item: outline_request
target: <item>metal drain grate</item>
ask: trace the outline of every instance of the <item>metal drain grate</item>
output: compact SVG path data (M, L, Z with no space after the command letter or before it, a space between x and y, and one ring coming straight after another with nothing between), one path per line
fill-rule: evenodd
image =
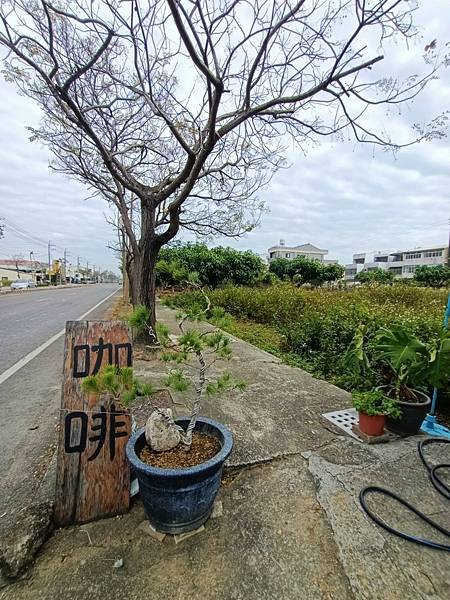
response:
M325 412L322 416L349 435L359 440L358 436L352 431L353 424L357 424L359 422L358 415L357 411L352 408L340 410L326 413Z

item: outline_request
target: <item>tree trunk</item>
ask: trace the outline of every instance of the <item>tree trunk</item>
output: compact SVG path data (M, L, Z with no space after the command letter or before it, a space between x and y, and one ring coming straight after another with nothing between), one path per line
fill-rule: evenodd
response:
M139 303L147 307L150 313L150 325L155 332L156 320L156 279L155 266L159 249L154 248L148 241L141 240L141 245L142 249L140 258L139 279L139 291L138 295Z
M156 230L156 202L154 203L149 199L141 200L141 237L139 243L139 256L134 256L134 273L133 278L136 285L136 289L137 303L144 305L149 310L150 316L149 324L154 333L156 330L156 274L155 269L159 252L162 246L170 241L177 234L179 227L178 213L176 219L163 234L158 234ZM148 342L155 342L156 338L150 332L143 341Z
M126 271L128 283L128 299L134 307L139 303L138 294L138 274L139 256L137 260L133 257L128 257L126 264Z
M157 243L157 237L155 229L155 225L156 219L155 210L151 203L142 201L141 204L141 225L140 256L135 258L135 266L137 273L138 290L137 294L139 304L146 306L150 313L150 319L149 324L154 333L156 326L156 278L155 267L160 246ZM150 334L146 341L155 341Z

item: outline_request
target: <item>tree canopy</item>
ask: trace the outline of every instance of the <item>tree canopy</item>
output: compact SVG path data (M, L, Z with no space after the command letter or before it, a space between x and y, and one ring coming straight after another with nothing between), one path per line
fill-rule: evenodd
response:
M259 256L249 251L241 251L231 248L218 247L210 248L203 244L195 244L177 245L173 247L166 247L161 250L156 268L159 282L171 285L179 282L181 277L180 273L184 271L186 280L189 273L196 273L200 284L212 287L227 283L231 283L239 285L250 285L256 281L263 268L263 263Z
M342 278L344 273L344 267L338 264L327 264L317 260L309 259L305 257L298 257L292 260L281 258L270 261L269 270L281 279L289 279L298 283L309 283L315 285L320 285L326 282L330 282L338 280Z
M450 267L442 265L431 266L421 265L416 268L414 276L414 281L420 285L438 288L450 285Z

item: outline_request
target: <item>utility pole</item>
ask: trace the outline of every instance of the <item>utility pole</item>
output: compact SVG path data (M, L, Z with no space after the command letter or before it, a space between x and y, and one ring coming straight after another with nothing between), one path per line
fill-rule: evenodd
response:
M448 246L447 253L448 251L447 260L447 267L450 268L450 217L448 221L449 227L449 235Z
M92 277L95 283L95 265L94 263L92 273Z
M33 274L33 261L34 263L34 280L36 283L36 263L34 259L34 252L32 251L31 250L29 254L30 256L30 266L32 274Z
M87 260L86 265L86 276L85 274L86 283L87 283L89 268L89 264Z
M51 255L52 249L56 248L55 247L52 243L50 239L48 242L48 271L49 283L51 283L51 279L52 261L52 257Z
M65 247L64 252L64 256L63 260L64 266L64 284L68 283L67 282L67 257L70 253Z

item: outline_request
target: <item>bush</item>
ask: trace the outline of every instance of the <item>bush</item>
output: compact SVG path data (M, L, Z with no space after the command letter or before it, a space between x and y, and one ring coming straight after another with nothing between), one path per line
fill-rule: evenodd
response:
M380 268L377 268L370 271L361 271L355 276L355 280L361 283L374 284L379 285L391 283L394 281L394 276L392 272L388 270Z
M367 286L353 287L346 290L304 289L285 282L273 286L252 288L229 286L211 291L210 298L215 306L220 306L238 320L234 331L243 324L244 338L259 346L258 339L265 340L262 332L267 329L274 341L273 331L277 333L277 341L279 353L319 376L330 380L347 389L364 389L384 382L383 366L375 349L376 335L380 328L400 324L425 342L431 342L438 338L447 295L445 291L408 286ZM198 292L177 295L173 300L177 306L204 305L204 301ZM363 346L355 347L355 336L363 327Z
M265 272L260 274L257 280L256 279L256 284L267 285L274 285L280 283L280 279L275 273L268 271Z
M254 283L263 271L263 262L258 256L249 251L242 252L231 248L217 247L209 249L205 244L188 244L162 248L157 266L157 283L171 285L174 266L180 272L191 273L195 271L198 275L198 281L200 285L213 288L225 284L250 285Z

